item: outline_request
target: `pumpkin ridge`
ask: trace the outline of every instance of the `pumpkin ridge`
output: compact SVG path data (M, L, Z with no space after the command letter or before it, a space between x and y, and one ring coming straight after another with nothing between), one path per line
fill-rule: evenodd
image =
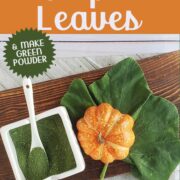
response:
M106 126L110 118L113 111L113 110L112 106L107 103L103 103L99 105L96 110L96 115L98 123L97 122L97 127L98 129L99 125L103 126L101 130L102 132L103 130ZM103 117L103 119L98 116L98 112L101 112L100 114L102 114L102 112L101 111L100 111L102 107L106 106L105 107L107 106L105 117ZM107 111L107 109L110 109L110 112Z
M88 125L84 119L83 117L82 119L81 119L78 121L76 126L79 132L84 133L89 134L94 134L96 131ZM88 131L88 133L87 133L87 129ZM91 132L89 132L89 131L93 131Z
M96 160L100 160L102 158L103 150L104 145L102 144L100 144L99 147L100 151L99 149L99 153L96 146L89 154L92 158ZM98 159L97 157L95 158L94 156L95 152L98 152Z
M97 140L95 135L94 138L90 140L88 138L88 141L84 140L83 141L80 137L79 139L80 133L78 133L78 138L80 141L81 146L84 148L85 148L89 147L88 154L88 155L93 152L93 151L99 147L99 142L98 144ZM82 134L81 135L82 137Z
M110 126L106 133L104 137L106 138L111 132L112 130L118 122L122 119L124 115L122 113L120 117L119 119L120 120L118 120L113 123L111 127Z
M79 132L78 135L78 139L82 142L86 142L87 140L90 144L90 142L94 142L96 140L96 136L92 136L92 134L88 134L83 132ZM88 138L88 136L90 137L92 138Z
M92 140L94 141L96 138L95 134L94 136L91 134L83 132L79 132L79 134L78 132L79 136L84 136L85 137L85 141L84 139L81 139L81 143L82 142L86 141L85 142L88 140L88 142L92 141L86 136L93 136Z
M127 129L132 129L134 125L134 121L132 117L130 115L126 114L124 114L124 116L121 122L120 123L122 127L122 128ZM128 126L127 124L125 128L124 126L126 122L127 123L128 121Z
M120 148L124 149L129 150L129 147L122 146L111 142L112 141L106 141L107 145L108 145L115 149Z
M108 150L108 148L107 143L104 147L103 155L102 156L101 161L106 164L108 163L112 163L115 159L111 152Z
M91 126L91 129L97 130L97 126L98 122L96 115L96 110L97 106L92 106L90 107L86 110L84 114L84 118L83 118L86 123L90 128Z
M135 136L132 130L128 131L130 132L124 132L122 130L122 135L121 133L114 135L112 135L108 136L107 141L107 142L111 142L115 140L116 139L118 139L118 137L123 136L122 139L123 137L123 142L122 142L117 143L119 142L113 143L124 147L130 148L128 147L131 147L133 145L135 140ZM126 133L128 133L128 135L127 135ZM128 138L126 137L128 136ZM130 135L130 139L129 137Z
M87 124L88 128L96 132L97 134L98 132L96 126L94 129L93 127L84 117L83 119L86 124Z
M90 151L88 155L90 155L92 158L92 155L91 154L95 151L97 147L94 148Z
M109 142L107 142L107 146L108 146L113 149L114 152L109 151L109 148L108 150L111 154L115 154L113 155L114 157L114 159L120 160L124 159L128 156L129 152L129 148L122 146Z

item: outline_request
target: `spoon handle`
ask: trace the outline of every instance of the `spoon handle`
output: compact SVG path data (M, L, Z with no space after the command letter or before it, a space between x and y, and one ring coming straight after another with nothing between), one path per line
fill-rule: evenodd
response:
M30 78L24 78L23 81L23 88L24 92L27 105L29 114L29 118L31 126L31 139L32 137L31 144L31 150L36 147L42 147L44 150L44 148L40 139L37 127L35 115L34 103L33 92L32 83Z

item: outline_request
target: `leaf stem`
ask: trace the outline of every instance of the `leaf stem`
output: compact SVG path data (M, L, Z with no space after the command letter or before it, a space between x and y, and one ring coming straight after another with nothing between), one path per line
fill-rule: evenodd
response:
M102 171L100 175L100 180L104 180L107 170L108 166L108 164L105 164Z

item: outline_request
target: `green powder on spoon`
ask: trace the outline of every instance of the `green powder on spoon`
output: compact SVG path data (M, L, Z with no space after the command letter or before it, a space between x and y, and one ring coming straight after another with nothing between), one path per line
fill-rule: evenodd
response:
M29 155L28 160L28 179L31 180L41 180L47 177L49 169L49 165L48 158L45 152L42 148L38 147L37 148L33 148Z

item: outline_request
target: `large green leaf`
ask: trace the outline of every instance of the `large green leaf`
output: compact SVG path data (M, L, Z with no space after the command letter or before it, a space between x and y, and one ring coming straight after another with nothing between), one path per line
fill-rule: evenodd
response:
M89 88L95 99L98 103L106 102L110 104L115 108L119 109L120 111L124 113L128 113L132 115L134 113L141 107L147 99L151 92L146 81L144 77L144 74L139 66L133 59L129 58L127 58L116 65L99 80L90 85Z
M140 179L147 180L167 180L173 171L180 161L180 142L178 138L179 117L178 112L175 106L168 101L162 98L152 95L145 104L142 108L136 120L134 130L136 137L135 143L132 148L130 154L130 159L134 162L134 166L133 170Z
M178 130L179 118L178 113L174 105L167 101L159 97L155 97L151 92L145 79L142 71L138 64L132 59L129 58L122 61L116 65L99 80L96 81L87 88L85 84L82 80L75 80L71 85L68 92L64 96L61 101L61 105L63 105L67 108L73 123L75 123L81 117L82 117L87 107L104 102L110 103L113 107L118 109L122 112L132 115L136 121L134 131L135 131L136 139L135 143L130 152L129 156L125 161L131 164L135 175L144 180L167 180L169 176L180 160L180 143L178 139Z
M70 86L68 91L65 95L61 100L61 105L65 106L67 109L72 120L73 125L79 118L83 116L85 110L89 107L95 105L95 104L91 96L90 95L85 83L84 82L84 81L80 79L75 79Z

